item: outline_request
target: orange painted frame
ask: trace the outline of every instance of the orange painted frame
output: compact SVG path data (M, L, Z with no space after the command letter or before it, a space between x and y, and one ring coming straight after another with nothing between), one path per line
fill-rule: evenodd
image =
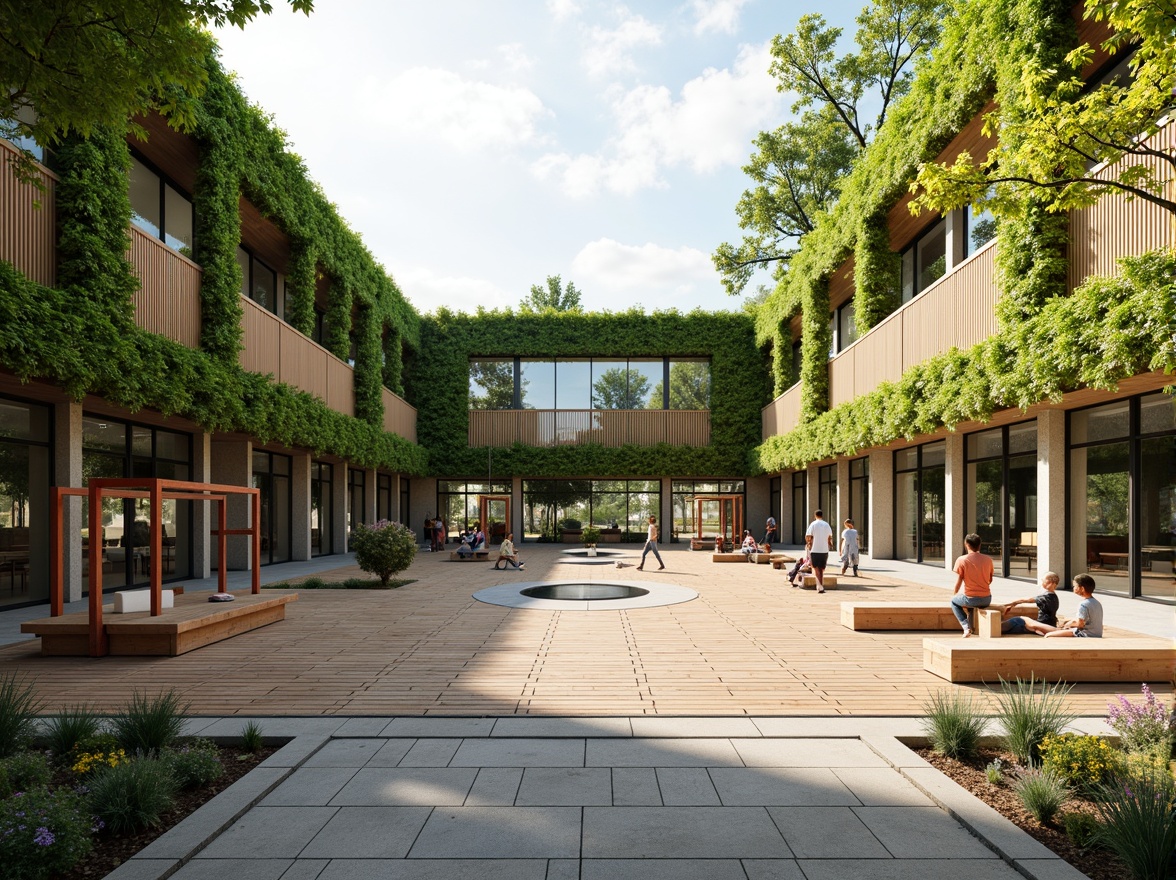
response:
M700 539L704 538L702 520L702 507L704 503L715 502L719 503L720 533L726 540L727 515L728 503L730 503L732 518L732 530L731 541L737 545L742 538L743 524L743 505L744 499L742 495L728 494L720 495L695 495L695 520L697 533L696 537Z
M106 656L108 648L103 621L102 597L101 540L95 545L94 539L102 533L101 502L104 497L150 498L149 549L151 559L162 560L162 500L210 501L218 505L218 527L209 531L218 536L218 588L223 592L227 589L226 538L230 535L251 536L252 594L260 593L260 490L256 488L152 478L92 478L87 488L51 487L50 574L51 616L61 616L64 611L64 590L61 548L63 516L62 506L64 497L88 497L89 503L88 535L90 540L89 569L89 642L91 656ZM244 529L228 529L226 505L229 495L244 495L250 497L252 527ZM162 563L150 566L151 617L162 614Z

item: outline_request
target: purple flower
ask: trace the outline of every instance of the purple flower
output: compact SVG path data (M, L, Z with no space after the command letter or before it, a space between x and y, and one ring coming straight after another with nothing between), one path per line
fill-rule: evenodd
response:
M97 833L101 831L106 827L104 821L99 818L95 818L92 827L92 833Z
M44 847L51 846L55 841L55 835L47 828L43 826L37 828L33 841L35 845Z

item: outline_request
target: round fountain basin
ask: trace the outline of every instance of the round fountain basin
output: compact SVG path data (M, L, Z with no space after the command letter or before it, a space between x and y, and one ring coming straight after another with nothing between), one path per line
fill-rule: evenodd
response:
M570 601L594 601L636 598L649 595L649 590L633 586L611 583L549 583L521 590L521 595L539 599Z

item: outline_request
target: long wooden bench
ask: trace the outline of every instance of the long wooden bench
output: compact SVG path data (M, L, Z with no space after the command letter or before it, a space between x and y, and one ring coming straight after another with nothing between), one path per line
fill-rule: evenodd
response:
M768 553L749 554L745 554L739 551L734 552L712 553L712 562L719 563L745 563L754 562L758 564L769 564L771 561L771 557Z
M114 615L112 605L104 605L103 625L107 635L110 655L135 656L175 656L285 619L285 604L297 599L298 593L267 591L261 594L239 593L234 602L210 603L207 593L198 592L176 597L176 605L153 618L148 611ZM22 623L20 631L40 636L42 656L85 656L89 654L89 613L84 611L59 616L36 619Z
M846 602L841 604L841 624L854 631L884 630L907 631L960 631L960 625L953 613L949 601L913 603L861 602ZM1028 616L1036 617L1037 609L1035 605L1019 606L1016 610ZM994 603L984 610L1003 611L1004 606Z
M923 642L925 670L951 682L979 682L996 683L1000 677L1009 680L1017 678L1073 682L1169 682L1176 664L1176 645L1165 639L1119 637L1095 639L1025 637L994 640L925 638Z
M486 550L481 551L476 551L471 554L462 554L456 551L451 551L449 555L449 561L457 561L461 562L474 561L488 561L490 551Z

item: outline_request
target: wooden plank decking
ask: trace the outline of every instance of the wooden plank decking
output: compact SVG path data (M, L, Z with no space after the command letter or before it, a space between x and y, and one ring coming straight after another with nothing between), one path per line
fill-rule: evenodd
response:
M444 554L420 554L404 576L417 582L389 591L307 590L288 607L286 620L178 657L108 657L100 659L40 656L37 639L0 650L0 670L31 675L48 711L82 702L110 711L144 688L177 688L198 714L257 716L272 715L919 715L930 694L955 686L924 670L922 632L854 632L840 625L841 600L947 603L949 590L901 583L863 569L863 577L843 579L833 595L789 589L785 573L761 566L712 565L709 553L689 553L683 545L662 546L666 571L569 564L560 545L519 547L527 572L495 571L489 566L452 566ZM700 598L678 605L610 613L516 610L478 603L470 595L488 585L555 580L671 582L697 590ZM1074 711L1101 716L1116 693L1139 692L1136 684L1078 684L1068 700ZM992 685L964 685L990 708L995 708ZM339 580L361 574L352 566L322 577ZM1172 686L1158 682L1153 689L1165 700ZM1115 629L1108 614L1108 635L1131 636ZM635 563L641 548L623 547ZM1063 611L1077 598L1064 594Z

